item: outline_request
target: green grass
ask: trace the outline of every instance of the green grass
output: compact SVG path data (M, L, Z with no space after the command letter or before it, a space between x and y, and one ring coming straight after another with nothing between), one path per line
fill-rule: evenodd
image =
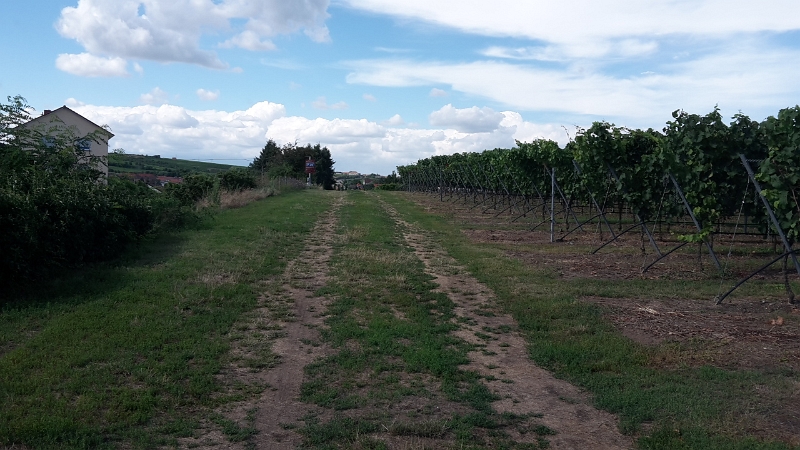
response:
M775 396L791 397L791 381L798 381L798 374L777 374L686 366L671 371L650 365L653 350L643 347L620 335L603 317L598 307L575 301L578 297L590 295L629 298L711 298L718 287L715 283L654 280L564 280L505 256L500 246L470 243L450 219L429 214L410 202L401 193L381 193L382 197L393 204L406 218L433 232L449 253L496 293L499 302L515 319L530 343L530 357L539 365L591 392L598 407L620 415L622 431L629 433L642 433L642 424L654 424L654 432L638 440L641 448L658 449L687 448L790 448L783 444L759 441L741 436L734 429L741 414L767 410L768 402L760 403L752 398L757 385L768 385L776 392Z
M112 448L123 444L140 448L176 444L176 438L193 434L199 418L206 417L227 397L219 395L223 388L215 376L226 361L231 327L255 306L262 280L280 274L288 260L299 253L302 237L310 231L316 218L330 204L330 195L317 191L302 191L274 197L214 216L197 229L162 236L144 244L118 263L86 267L38 287L26 296L5 304L0 315L0 445L20 444L33 448ZM241 438L251 431L235 429L232 424L217 420L230 435Z

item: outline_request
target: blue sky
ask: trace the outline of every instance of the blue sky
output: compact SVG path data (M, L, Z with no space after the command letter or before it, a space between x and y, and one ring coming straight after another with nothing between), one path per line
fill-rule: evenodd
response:
M39 112L66 104L97 123L109 125L116 135L110 145L128 152L247 164L270 137L278 142L319 143L331 149L338 170L388 174L397 166L432 155L514 146L514 140L553 139L564 144L577 127L589 127L594 120L607 120L622 126L661 129L675 108L704 115L718 105L727 118L739 111L760 120L800 101L800 2L783 0L757 2L738 0L627 0L495 1L283 0L38 0L34 2L6 2L0 20L1 95L22 95Z

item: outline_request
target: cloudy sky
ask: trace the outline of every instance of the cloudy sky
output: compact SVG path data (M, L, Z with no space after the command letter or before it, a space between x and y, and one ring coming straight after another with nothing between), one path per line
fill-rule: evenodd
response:
M514 141L548 137L564 144L577 127L589 127L594 120L607 120L622 126L661 129L675 108L704 115L718 105L727 118L740 111L759 120L800 102L800 2L796 0L558 0L97 0L5 1L0 16L0 96L23 95L38 112L67 105L99 124L108 124L116 135L110 145L128 152L247 165L269 138L278 142L319 143L331 149L337 169L387 174L397 166L431 155L514 146Z

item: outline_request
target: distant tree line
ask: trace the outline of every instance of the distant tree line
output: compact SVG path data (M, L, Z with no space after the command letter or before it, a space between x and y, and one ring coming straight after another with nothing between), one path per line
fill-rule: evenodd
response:
M306 178L305 164L309 157L316 163L316 171L311 177L312 183L323 186L324 189L332 189L335 183L334 174L334 162L327 147L321 147L320 144L300 146L295 143L290 143L280 146L270 138L259 155L250 163L250 168L264 175L274 178L281 177Z

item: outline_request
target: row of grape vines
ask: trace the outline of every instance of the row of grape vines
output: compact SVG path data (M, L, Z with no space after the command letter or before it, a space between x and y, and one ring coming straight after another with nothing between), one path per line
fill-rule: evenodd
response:
M517 219L560 212L564 225L580 227L587 222L603 223L614 234L608 222L611 212L627 212L635 218L635 225L647 229L648 224L688 224L680 239L707 245L711 251L714 234L744 222L750 233L771 236L782 242L787 257L794 257L792 246L800 236L800 106L784 109L760 122L738 113L727 124L717 108L704 116L676 110L662 131L623 128L604 122L595 122L589 129L578 129L575 137L563 148L553 140L517 141L516 148L487 150L483 152L434 156L397 168L405 190L430 192L448 199L460 199L485 212L506 213ZM586 208L597 213L584 223Z

